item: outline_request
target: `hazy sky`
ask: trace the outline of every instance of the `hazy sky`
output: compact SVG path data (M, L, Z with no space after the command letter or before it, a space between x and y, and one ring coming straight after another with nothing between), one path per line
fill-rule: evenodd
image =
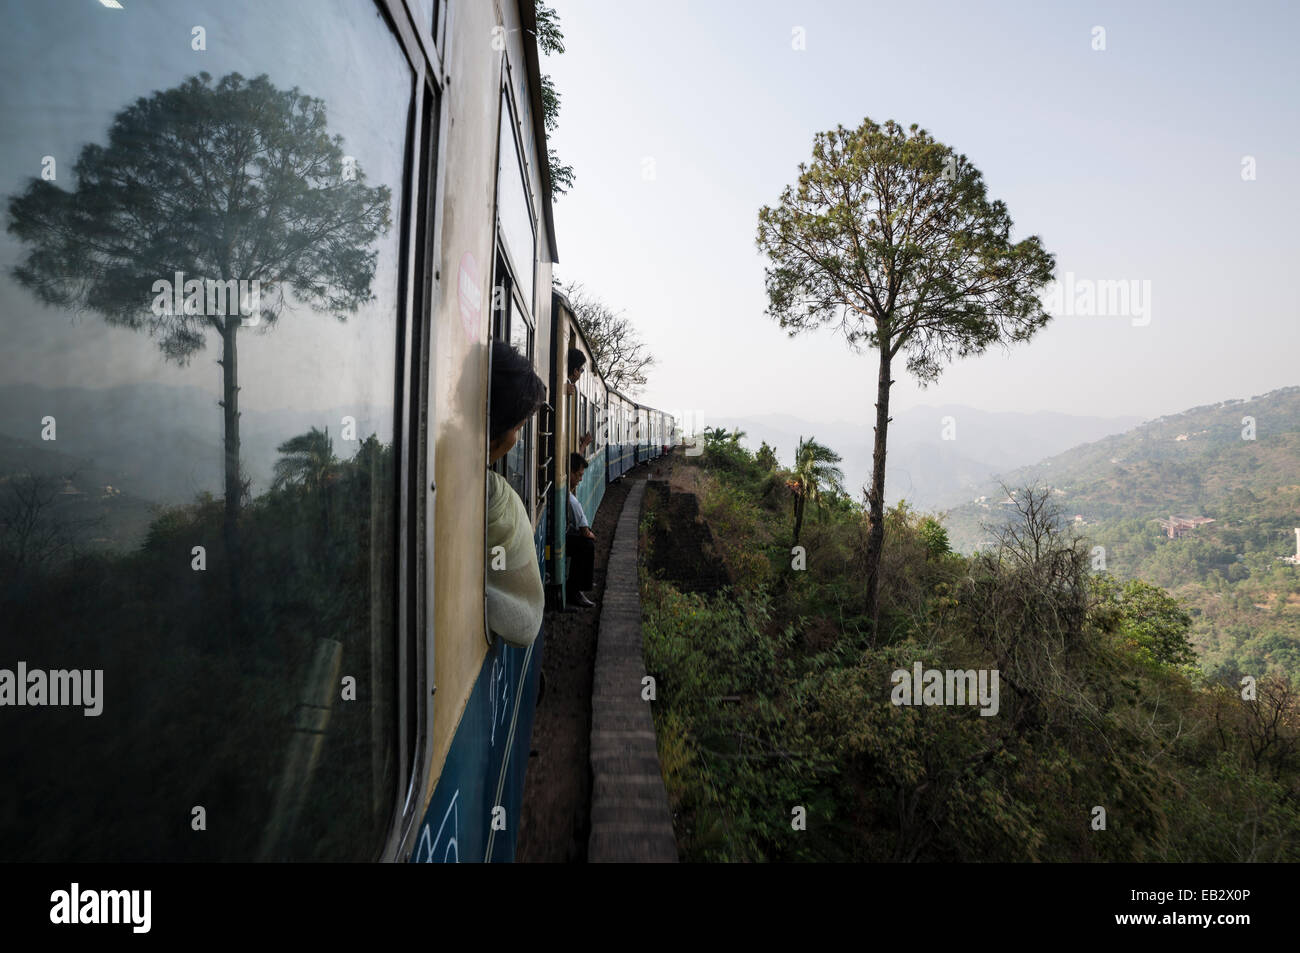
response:
M634 318L659 360L643 399L658 406L721 414L789 413L831 421L873 412L875 354L855 356L829 330L790 340L764 312L763 261L755 246L758 208L773 203L809 157L815 132L872 119L917 123L970 159L983 172L992 197L1006 201L1020 236L1037 233L1057 258L1061 278L1150 282L1149 315L1059 317L1029 344L956 363L927 391L896 370L895 407L952 402L988 409L1153 416L1300 383L1300 318L1294 281L1300 189L1300 73L1293 48L1300 21L1297 4L1228 3L705 2L611 3L604 0L556 0L568 51L543 61L562 94L560 125L551 142L576 170L576 187L555 204L561 280L575 280ZM1245 156L1255 159L1256 180L1242 181ZM1097 25L1105 29L1105 51L1092 49ZM802 27L807 49L793 50L794 29Z

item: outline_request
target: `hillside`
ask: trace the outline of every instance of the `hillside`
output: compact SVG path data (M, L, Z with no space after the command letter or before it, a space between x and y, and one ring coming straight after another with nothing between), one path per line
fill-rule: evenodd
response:
M1194 620L1191 638L1207 670L1236 667L1248 672L1278 667L1300 673L1300 567L1280 559L1296 553L1295 527L1300 525L1300 386L1244 400L1227 401L1148 422L1128 432L1085 445L1006 474L1001 480L1010 488L1036 484L1051 486L1062 515L1086 538L1111 574L1123 580L1140 578L1167 589L1187 606ZM1010 507L999 484L991 483L981 491L986 500L967 503L948 512L945 523L954 548L967 553L988 542L988 527L1001 522ZM1158 521L1177 514L1211 520L1173 539Z
M104 388L0 386L0 477L22 471L55 473L61 478L76 470L88 482L108 483L130 496L156 503L187 503L203 492L222 494L224 438L217 396L195 387L171 386L150 382ZM338 439L341 417L352 415L362 438L372 433L390 439L391 408L362 406L329 408L312 411L258 407L245 400L241 410L241 461L255 491L265 490L271 481L279 443L316 425ZM57 442L40 440L41 421L47 414L57 419Z
M826 499L802 526L795 552L788 472L714 433L700 458L670 457L647 489L641 520L641 604L646 670L656 678L655 733L679 849L687 860L957 862L1294 861L1300 848L1300 722L1294 677L1258 671L1258 700L1244 698L1234 672L1208 678L1196 668L1191 615L1162 589L1139 581L1123 584L1092 568L1090 545L1022 509L1024 536L969 557L953 553L936 521L901 504L887 512L879 619L872 618L863 595L865 515L850 499ZM924 669L950 678L983 675L998 689L922 699L907 691ZM1089 824L1100 804L1113 822L1102 837ZM792 838L790 804L802 826Z
M1005 496L999 484L1014 488L1036 483L1053 486L1062 509L1091 525L1105 520L1166 517L1173 513L1214 517L1213 511L1244 490L1258 497L1271 497L1286 488L1300 486L1300 387L1291 387L1247 400L1230 400L1153 420L1127 431L1050 456L1033 465L1012 469L985 483L974 496L988 498L982 502L969 502L949 510L946 524L955 548L970 552L986 538L981 525L998 522L998 504ZM1254 439L1243 439L1243 418L1254 418Z

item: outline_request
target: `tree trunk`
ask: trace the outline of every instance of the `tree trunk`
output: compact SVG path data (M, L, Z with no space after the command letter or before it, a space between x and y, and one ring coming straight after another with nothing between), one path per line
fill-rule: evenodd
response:
M889 339L881 340L876 410L876 420L873 459L872 483L868 492L869 524L865 561L866 577L866 607L873 624L873 640L879 637L879 565L883 548L886 447L887 443L889 393L892 382L890 375Z
M225 498L223 532L225 546L232 617L236 629L243 614L240 587L240 567L241 557L238 518L242 493L240 454L236 337L241 318L238 312L226 317L222 332L222 357L220 361L223 373L224 443Z
M797 546L802 526L804 511L804 498L801 493L795 497L794 507L795 513L795 520L793 536L793 546Z

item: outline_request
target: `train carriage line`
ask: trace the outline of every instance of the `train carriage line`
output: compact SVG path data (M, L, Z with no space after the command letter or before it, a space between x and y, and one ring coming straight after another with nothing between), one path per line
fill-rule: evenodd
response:
M564 297L552 293L552 267L558 260L533 1L372 0L324 10L304 1L270 10L249 0L214 5L210 21L224 39L205 48L201 75L190 42L193 14L141 2L115 9L20 7L0 44L31 75L46 75L41 51L57 41L67 54L56 77L11 96L4 169L19 215L94 181L94 145L124 168L135 160L174 207L193 210L146 228L136 258L105 265L86 251L85 274L158 269L180 301L141 323L52 320L28 288L4 286L29 380L7 391L0 478L57 479L58 506L99 515L89 561L13 570L2 586L9 651L102 668L108 697L102 717L66 723L19 711L0 743L6 763L23 763L33 792L0 821L7 859L128 860L512 860L545 637L524 648L504 644L485 623L485 554L490 341L502 339L530 358L549 398L497 469L526 502L544 582L563 606L567 452L590 430L587 476L575 491L593 517L609 484L663 453L673 434L671 418L609 387ZM203 140L186 161L233 162L200 120L235 101L246 105L231 127L282 115L283 127L256 129L258 148L316 148L304 215L331 213L331 202L358 201L367 211L353 238L311 250L322 269L263 302L275 320L258 325L256 309L187 327L189 276L146 256L175 247L234 282L211 238L219 230L251 262L282 210L275 203L206 205L211 195L186 193L175 142ZM33 269L60 258L37 245L44 208L6 248ZM584 351L590 368L571 395L563 386L568 347ZM60 173L26 169L30 142L51 142ZM56 444L26 439L46 413L63 425ZM276 185L269 160L244 172L265 194ZM319 119L327 140L284 135ZM81 765L78 786L63 783L67 757ZM43 305L71 314L73 289ZM85 634L84 617L100 619L99 638Z

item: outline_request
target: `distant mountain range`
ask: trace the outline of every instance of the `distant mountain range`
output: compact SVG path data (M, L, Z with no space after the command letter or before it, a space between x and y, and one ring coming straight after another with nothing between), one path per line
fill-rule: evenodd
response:
M944 510L975 498L995 475L1134 426L1143 419L1135 416L1121 417L1078 416L1051 412L990 412L957 404L916 408L895 412L890 427L886 474L886 500L891 504L902 499L923 510ZM818 423L785 414L710 418L704 425L745 431L744 445L755 450L765 441L774 448L783 465L790 465L799 438L812 436L842 455L847 489L858 499L871 474L874 419Z
M68 482L61 497L100 501L113 512L147 512L150 505L188 503L205 491L221 497L224 477L224 441L222 413L215 396L198 388L148 383L99 389L0 386L0 479L24 471ZM355 417L359 440L377 431L383 441L391 440L391 408L363 406L323 408L317 411L241 407L241 463L256 495L270 488L278 445L314 427L329 430L337 457L350 457L359 444L341 440L340 425L344 415ZM41 440L42 419L55 417L57 440ZM140 525L133 515L131 526Z
M1245 493L1263 498L1300 483L1300 387L1290 387L1250 398L1228 400L1149 421L1130 430L1047 456L1034 464L1006 470L982 484L974 495L988 498L977 503L970 498L949 510L947 524L954 547L968 551L985 538L981 524L1001 521L998 502L1005 497L1000 484L1014 488L1036 483L1053 487L1059 507L1069 518L1079 517L1084 525L1116 520L1166 518L1173 514L1211 517L1231 497Z

